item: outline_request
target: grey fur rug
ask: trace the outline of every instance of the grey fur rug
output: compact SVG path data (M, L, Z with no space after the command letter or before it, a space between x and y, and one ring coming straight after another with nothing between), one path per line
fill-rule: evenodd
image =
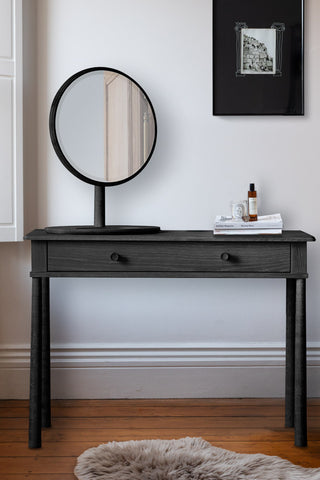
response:
M149 440L107 443L87 450L78 458L74 473L79 480L310 480L320 480L320 468L312 469L300 467L278 457L259 454L240 454L212 446L206 441L201 438L191 438L187 437L179 440Z

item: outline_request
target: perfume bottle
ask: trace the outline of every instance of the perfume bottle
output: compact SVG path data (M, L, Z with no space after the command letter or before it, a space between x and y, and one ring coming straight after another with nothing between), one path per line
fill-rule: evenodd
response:
M258 219L257 204L257 192L256 192L254 183L250 183L250 185L248 193L248 207L249 221L255 221Z

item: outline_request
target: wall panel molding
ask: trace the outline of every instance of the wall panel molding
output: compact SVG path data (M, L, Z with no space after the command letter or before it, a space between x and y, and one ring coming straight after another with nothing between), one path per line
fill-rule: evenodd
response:
M285 348L280 343L262 344L192 345L167 346L161 345L98 345L52 345L52 393L54 398L147 398L156 397L163 398L200 397L278 397L284 395L284 382ZM0 384L1 398L28 398L29 359L29 349L27 345L3 345L0 349ZM315 342L308 345L309 396L320 396L320 344Z

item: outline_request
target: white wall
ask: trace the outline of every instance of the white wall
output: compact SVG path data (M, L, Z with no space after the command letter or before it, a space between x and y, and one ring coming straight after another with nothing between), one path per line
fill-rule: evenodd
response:
M319 0L306 0L306 113L305 117L212 117L211 0L27 0L25 13L27 54L26 104L28 120L25 133L26 191L26 229L57 224L89 224L93 222L93 187L82 183L68 172L57 159L49 140L48 117L51 102L60 85L76 71L91 66L107 66L124 71L139 82L151 98L158 119L158 141L153 158L145 170L130 183L107 190L107 223L158 224L163 229L211 229L215 215L228 212L230 200L245 197L249 182L255 182L260 196L260 213L281 212L287 229L303 229L319 238L318 203L320 145L319 141L320 95L318 86L320 34L318 23L320 8ZM179 396L283 396L285 320L285 282L278 280L184 279L52 279L51 309L53 356L53 392L56 397ZM29 335L30 281L27 276L30 260L30 245L0 245L1 270L0 277L0 375L3 396L26 396L28 388L27 368ZM319 314L320 310L320 251L317 243L309 245L308 316L309 367L309 393L319 396L320 334ZM37 12L37 37L33 38L33 14Z

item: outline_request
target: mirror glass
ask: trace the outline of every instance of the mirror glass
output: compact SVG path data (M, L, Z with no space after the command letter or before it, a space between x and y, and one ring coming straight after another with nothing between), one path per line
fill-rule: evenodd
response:
M143 89L132 79L121 72L111 69L97 68L82 71L72 77L60 89L53 103L50 119L50 131L53 143L60 159L70 171L83 180L96 185L110 185L125 182L137 174L145 166L152 154L156 139L156 123L154 111L150 101Z

